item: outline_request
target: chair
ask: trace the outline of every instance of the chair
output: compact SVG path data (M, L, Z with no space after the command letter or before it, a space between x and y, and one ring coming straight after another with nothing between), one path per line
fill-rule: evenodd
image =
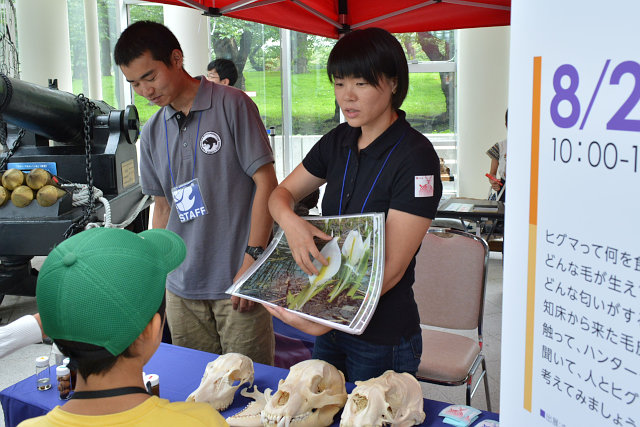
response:
M488 254L488 245L482 238L466 232L453 229L439 229L431 228L423 240L422 246L416 257L415 278L413 289L420 316L422 329L423 349L422 357L417 374L418 380L435 384L453 386L466 385L466 404L470 405L473 396L480 382L484 379L487 408L491 412L490 396L485 358L482 352L482 328ZM481 372L472 391L473 378L481 365ZM462 334L475 335L477 330L477 339Z

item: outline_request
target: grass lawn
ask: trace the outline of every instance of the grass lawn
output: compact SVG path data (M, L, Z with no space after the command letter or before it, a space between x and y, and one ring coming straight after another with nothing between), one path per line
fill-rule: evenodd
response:
M292 109L294 134L324 134L337 124L333 119L335 106L333 89L327 77L325 69L317 69L305 74L292 74ZM403 104L402 108L407 114L408 120L413 123L424 123L431 117L437 116L445 112L446 108L444 95L440 86L439 73L415 73L410 76L409 93ZM267 127L276 126L277 133L281 133L281 110L280 71L272 72L245 72L246 85L247 91L255 91L257 96L253 99L258 106Z
M292 74L292 109L294 134L324 134L337 124L333 119L335 108L333 89L327 77L325 69L316 69L304 74ZM431 118L442 114L446 109L444 96L442 92L438 73L415 73L410 75L409 93L402 107L411 123L419 128ZM244 71L246 90L256 92L256 96L252 98L258 106L266 127L275 126L277 134L282 132L281 76L279 71L264 72ZM158 108L136 94L134 101L140 116L142 125ZM114 77L107 76L102 79L104 101L115 107ZM80 80L74 80L73 85L74 94L82 92L82 86ZM439 129L434 131L451 131L445 128Z
M142 125L159 109L157 106L151 105L146 99L136 94L134 102L138 111ZM102 87L103 101L116 108L117 104L115 96L114 81L115 80L113 76L102 76ZM73 80L73 93L78 94L83 92L82 84L82 80Z

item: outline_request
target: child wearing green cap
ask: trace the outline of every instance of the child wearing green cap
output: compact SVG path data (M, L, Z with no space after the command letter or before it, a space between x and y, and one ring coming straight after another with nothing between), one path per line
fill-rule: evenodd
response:
M121 229L94 228L80 233L59 244L47 257L38 276L36 295L43 330L71 360L70 365L78 370L77 382L72 399L62 407L57 407L44 416L23 421L19 426L118 425L176 426L180 425L227 426L224 418L208 404L189 402L171 402L149 394L143 385L142 370L160 345L165 318L165 283L167 274L176 268L185 258L186 250L183 240L176 234L165 229L153 229L137 234Z

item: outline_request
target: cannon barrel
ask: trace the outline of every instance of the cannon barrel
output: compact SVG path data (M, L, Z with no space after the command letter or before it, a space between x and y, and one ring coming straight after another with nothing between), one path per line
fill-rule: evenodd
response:
M44 169L61 180L78 184L90 184L102 191L103 196L90 213L86 207L74 206L71 195L66 194L50 206L40 206L35 200L22 208L6 202L0 209L0 301L3 294L34 295L37 273L31 266L30 260L35 255L46 255L71 232L76 232L88 222L99 221L110 213L111 221L115 224L128 221L133 213L139 211L142 201L146 212L151 202L143 197L139 180L136 144L139 133L139 119L136 107L130 104L120 111L99 100L90 100L86 103L70 93L14 79L0 73L0 126L4 134L1 143L5 150L0 156L1 164L9 169L20 169L24 172L36 168ZM134 223L136 231L144 230L148 221L147 214L140 213ZM85 119L89 129L85 132Z
M0 73L0 113L4 120L17 126L56 141L77 144L83 144L83 113L75 95L60 90L46 88L38 85L12 78Z

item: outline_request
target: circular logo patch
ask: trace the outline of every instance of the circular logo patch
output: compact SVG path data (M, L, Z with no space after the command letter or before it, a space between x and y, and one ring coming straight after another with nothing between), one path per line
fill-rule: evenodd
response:
M201 151L207 154L213 154L220 150L221 146L221 139L219 135L213 131L209 131L204 134L201 138L199 144Z

